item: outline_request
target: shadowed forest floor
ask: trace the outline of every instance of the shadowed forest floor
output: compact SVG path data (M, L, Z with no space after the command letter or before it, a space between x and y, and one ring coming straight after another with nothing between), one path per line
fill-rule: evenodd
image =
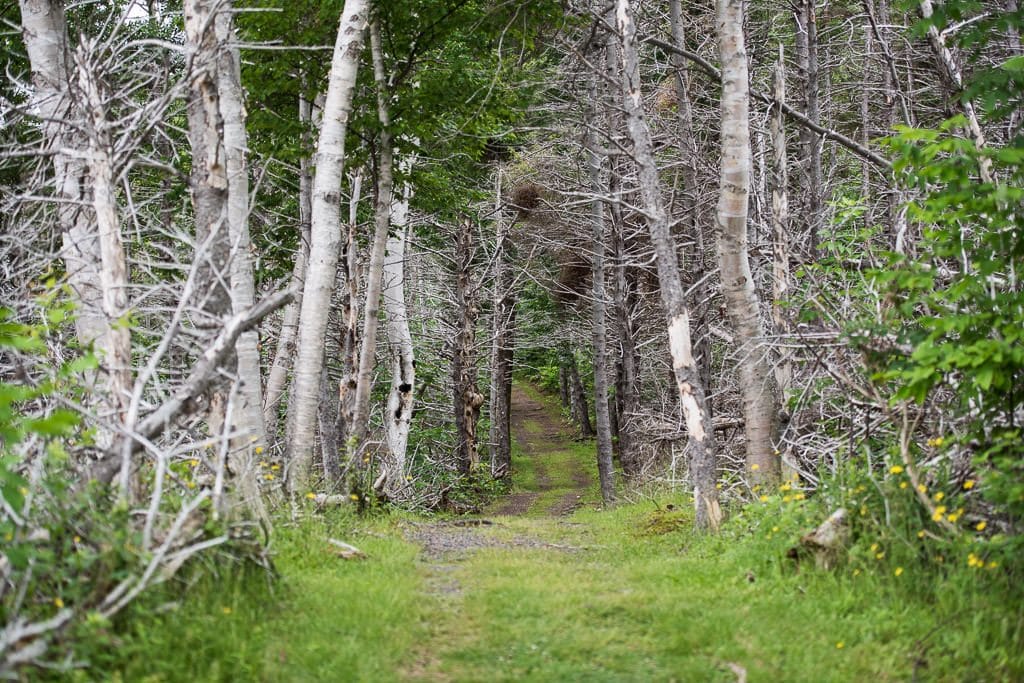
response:
M812 501L755 505L735 511L718 537L694 532L690 507L680 495L638 496L610 510L600 510L593 441L578 441L561 416L557 401L518 385L514 395L514 486L479 516L440 518L398 513L358 517L346 510L325 511L276 530L275 559L282 579L271 587L259 573L206 579L171 615L138 619L99 679L131 681L678 681L895 681L1024 680L1024 614L1019 592L993 573L937 572L926 567L892 566L888 558L851 554L848 564L830 573L794 563L785 556L800 535L820 521L824 509ZM368 560L340 560L331 538L353 543L368 555Z

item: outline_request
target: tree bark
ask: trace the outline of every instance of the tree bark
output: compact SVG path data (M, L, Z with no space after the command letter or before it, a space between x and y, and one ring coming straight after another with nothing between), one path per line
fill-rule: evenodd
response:
M599 124L597 106L604 98L598 85L599 74L592 74L591 77L587 161L593 197L590 202L592 239L592 324L595 420L597 443L597 463L602 500L606 506L612 504L616 499L611 424L609 412L609 395L607 359L606 297L605 288L605 216L603 196L608 186L602 168L604 162L598 152L599 144L596 131Z
M393 195L393 152L388 105L389 96L380 42L379 29L375 20L370 26L370 39L378 108L378 118L381 125L377 174L375 214L375 229L370 251L365 294L363 324L352 419L348 432L345 436L350 461L359 467L362 459L361 453L369 426L370 398L376 354L384 258L390 224Z
M773 158L772 191L772 244L773 248L772 291L772 315L774 330L777 335L787 334L789 329L785 305L789 292L789 226L787 149L784 116L780 105L772 109L770 124ZM775 373L780 395L784 397L792 382L792 361L790 352L783 351L775 369ZM779 61L774 70L774 95L776 102L785 102L785 70L782 45L779 44Z
M396 201L392 211L392 218L395 234L388 239L383 270L383 302L387 323L391 372L391 386L386 406L385 429L390 461L387 467L387 489L393 496L405 486L406 457L414 405L415 379L415 366L414 351L405 300L405 251L408 226L409 192L408 187L401 198Z
M219 7L215 21L219 52L217 68L227 174L227 218L231 252L230 273L232 312L237 314L251 309L255 302L255 288L250 255L251 245L249 230L249 187L246 155L248 143L245 125L246 118L240 72L240 59L236 42L231 3L226 0ZM237 373L241 403L233 409L232 431L235 436L227 459L240 505L265 521L269 519L260 496L254 455L268 446L262 411L262 387L258 329L241 333L236 343Z
M76 304L75 332L83 348L93 343L97 349L107 348L109 327L103 307L103 295L99 270L102 259L98 236L93 229L84 150L73 120L79 113L70 92L68 39L63 4L57 0L20 0L23 37L32 72L32 106L38 113L46 152L52 152L54 175L53 181L62 240L61 257ZM109 445L113 435L100 433L101 446Z
M468 476L480 461L477 446L477 424L484 397L479 393L476 382L475 329L478 312L475 300L476 287L472 280L472 263L475 250L474 239L474 225L468 220L462 220L459 225L456 244L456 333L453 341L452 358L453 404L456 426L456 464L458 472L463 476Z
M126 255L122 240L116 193L115 160L112 156L113 150L100 71L102 65L94 63L90 56L101 53L91 41L82 44L77 51L77 68L80 88L85 97L89 179L92 186L92 202L96 223L95 230L100 247L101 264L99 281L107 332L99 339L105 344L101 349L108 378L106 408L111 414L110 419L117 425L124 426L131 402L133 379L131 355L131 331L125 318L128 312L128 275ZM130 496L130 456L122 459L119 483L120 494L127 500Z
M490 464L492 478L501 479L511 476L511 404L515 325L515 295L512 289L514 276L510 262L513 249L508 233L509 226L502 211L502 170L499 163L496 171L495 188L496 243L494 259L493 328L490 398Z
M623 104L627 117L627 127L632 143L645 219L655 251L659 285L663 309L666 316L674 376L688 430L691 456L690 471L697 513L697 525L702 528L716 530L722 520L716 485L714 432L706 407L704 389L693 354L690 333L690 315L679 275L678 259L665 208L653 153L650 132L644 116L635 24L629 0L616 0L616 25L621 39Z
M774 453L778 427L778 406L777 389L768 360L769 350L758 343L764 338L757 296L750 268L747 241L747 226L750 162L749 103L747 57L744 44L742 0L717 0L717 27L723 79L721 106L721 172L716 224L720 273L727 312L737 340L743 340L746 346L738 350L737 368L743 397L746 441L746 461L749 478L756 484L775 482L779 476L779 460Z
M300 327L292 392L293 397L289 428L288 487L293 496L309 490L317 412L328 310L334 286L341 235L340 226L340 188L345 156L345 141L367 16L368 0L346 0L340 23L331 69L317 154L313 190L310 258L300 315Z

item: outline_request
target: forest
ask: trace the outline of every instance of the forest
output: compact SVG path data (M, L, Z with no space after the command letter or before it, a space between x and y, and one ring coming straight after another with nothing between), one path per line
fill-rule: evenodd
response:
M1024 61L1018 0L392 0L8 0L0 4L0 517L0 678L7 680L700 681L1024 680L1024 285Z

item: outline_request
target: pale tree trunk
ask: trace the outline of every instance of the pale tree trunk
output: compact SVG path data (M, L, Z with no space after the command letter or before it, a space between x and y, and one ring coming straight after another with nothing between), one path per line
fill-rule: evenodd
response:
M55 0L20 0L23 37L32 72L32 108L39 118L45 147L52 154L57 215L62 235L61 257L76 304L75 318L76 334L83 347L93 343L97 349L107 348L109 327L104 310L100 276L101 250L98 237L92 227L89 194L86 181L86 167L81 141L71 118L78 116L69 88L67 35L63 1ZM104 433L99 436L103 448L110 445L111 435Z
M597 443L597 463L602 500L606 506L612 504L616 499L611 424L609 412L609 393L607 363L606 295L605 290L605 216L603 196L607 186L602 167L604 159L598 154L599 144L596 131L599 121L597 106L603 99L598 83L599 74L591 74L589 118L587 129L587 160L592 192L595 196L591 199L592 247L592 325L595 419Z
M820 125L818 48L818 36L815 0L801 0L797 18L797 57L803 76L806 117L814 124ZM812 259L816 257L820 236L822 215L821 194L822 179L821 156L822 141L821 136L804 126L800 131L805 167L804 172L807 201L805 212L808 232L808 256Z
M386 406L385 431L390 461L387 472L388 491L400 492L405 485L406 456L414 404L415 378L414 352L405 299L405 251L408 226L409 194L408 187L392 208L392 222L396 233L388 239L383 271L383 289L382 294L387 324L391 373L391 386Z
M340 191L345 155L345 143L368 9L368 0L346 0L335 46L317 151L312 197L310 258L303 293L288 434L289 457L288 486L293 496L309 490L312 461L328 311L334 287L341 236L340 223Z
M349 176L351 190L348 221L342 265L339 270L344 276L340 289L339 303L337 307L340 326L340 335L337 364L341 369L341 379L337 387L338 403L334 432L339 435L347 435L354 420L355 397L358 386L357 376L359 348L358 338L360 269L358 262L358 249L356 241L356 232L358 228L358 206L361 199L362 175L361 170ZM331 471L340 472L340 461L337 452L333 455L338 464L330 463Z
M295 299L284 309L276 347L271 368L268 374L264 399L263 413L266 433L273 440L277 440L278 413L292 363L304 282L309 254L309 245L312 177L309 159L304 156L299 161L299 242L289 286L290 290L296 292ZM310 102L300 95L299 104L299 122L307 125L311 120Z
M117 205L115 160L111 156L113 148L106 111L106 93L101 80L101 65L93 63L89 56L101 54L97 45L86 42L79 47L76 60L80 87L85 98L86 114L85 124L88 135L88 159L89 179L92 185L92 201L101 256L100 285L107 330L101 339L104 343L102 351L108 379L108 410L112 413L109 419L118 425L125 425L130 407L133 384L131 357L131 331L124 318L128 312L127 285L127 261L122 239ZM126 450L126 456L122 460L118 483L121 495L127 500L130 496L130 451Z
M711 222L707 210L698 201L699 188L707 186L711 180L707 178L701 178L698 169L703 166L701 159L702 148L694 131L693 108L689 93L689 72L687 60L680 53L672 53L671 58L676 74L675 82L678 102L679 144L683 157L681 172L685 186L683 194L683 224L689 234L685 250L687 262L683 268L690 274L683 285L690 294L689 305L695 320L702 321L706 319L707 302L711 300L705 266L705 225ZM694 344L694 350L700 374L707 398L705 408L710 416L714 416L713 403L710 396L713 392L712 353L709 334L702 334ZM670 25L674 44L682 50L686 49L682 18L681 0L670 0Z
M618 445L620 462L625 476L631 478L639 475L641 470L636 423L640 402L640 379L638 373L638 359L632 313L635 289L632 285L627 269L627 256L624 232L625 226L620 207L621 195L618 174L613 170L610 183L611 194L613 201L611 208L615 263L614 268L613 307L615 315L617 334L615 341L619 348L619 360L616 370L616 405L618 428Z
M789 295L789 225L787 148L782 105L785 101L785 79L783 47L779 44L779 59L774 71L774 96L776 104L772 107L770 125L773 159L772 194L772 229L773 261L772 318L776 334L783 335L788 333L789 329L785 305ZM780 395L784 397L792 382L792 353L784 349L775 370Z
M490 396L490 463L492 478L501 479L511 475L511 404L515 325L515 296L512 290L514 280L511 259L513 248L508 234L509 226L502 211L502 170L499 163L495 175L495 205L496 245L494 258L493 331Z
M727 312L737 339L746 344L738 350L737 369L742 392L745 426L747 475L756 484L771 483L779 478L779 459L774 452L778 428L778 406L777 389L769 361L767 348L758 344L765 336L750 268L747 240L747 225L750 163L749 100L747 57L744 44L742 0L717 0L717 26L722 72L721 127L721 178L716 223L720 273Z
M478 392L476 379L475 330L478 311L475 299L477 289L472 277L472 263L475 250L474 227L470 220L462 220L459 225L456 241L456 333L453 342L452 356L453 406L456 425L456 463L459 474L467 477L479 462L477 442L477 424L484 397Z
M393 152L388 105L389 96L381 48L378 24L374 20L370 27L371 49L378 107L378 118L381 125L376 193L374 237L371 244L366 283L362 333L352 418L345 436L349 460L358 469L364 459L361 452L369 427L370 398L376 354L383 269L393 198Z
M255 302L255 288L250 255L249 214L249 186L246 156L247 152L246 115L241 84L240 61L235 35L231 2L221 4L215 21L220 53L218 59L219 90L228 186L227 210L228 230L232 252L230 265L232 308L234 315L252 309ZM266 447L267 439L262 411L262 392L258 329L241 333L236 343L237 370L240 404L233 407L231 428L235 436L228 459L228 466L234 478L234 485L243 508L252 511L264 521L268 519L259 490L257 469L254 456Z
M655 251L661 298L667 321L670 351L676 384L689 436L691 480L694 488L698 527L716 531L721 521L721 513L716 486L716 471L714 433L707 409L704 389L693 354L690 332L690 316L680 278L678 260L665 208L653 153L650 132L644 116L635 24L629 0L616 0L616 25L621 38L623 102L636 165L645 218Z

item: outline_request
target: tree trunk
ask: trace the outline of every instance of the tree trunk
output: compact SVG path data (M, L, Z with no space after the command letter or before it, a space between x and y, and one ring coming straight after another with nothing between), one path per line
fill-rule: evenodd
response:
M215 21L219 52L217 70L228 186L227 209L228 231L231 247L230 279L233 314L238 314L251 309L255 302L255 288L250 255L251 244L249 232L249 188L246 155L248 145L245 123L246 116L241 83L240 65L231 2L220 4ZM269 520L260 495L254 454L267 446L267 440L262 411L262 387L258 329L241 333L236 343L237 371L241 404L233 408L232 432L235 436L228 458L228 466L234 478L234 485L242 508L251 512L264 521Z
M363 459L361 451L369 428L370 397L376 354L383 267L390 223L393 197L393 152L388 105L388 93L378 26L375 20L370 27L370 40L378 107L378 118L381 125L377 174L375 214L375 229L370 251L364 305L363 326L352 418L346 438L349 459L358 469Z
M387 470L387 489L393 496L405 487L406 455L414 404L415 378L414 350L405 301L405 250L408 226L409 193L408 188L392 209L392 221L396 233L388 239L383 271L383 303L386 315L391 371L391 388L386 405L385 428L390 461Z
M758 344L765 336L750 268L747 241L747 223L750 159L748 68L744 42L742 0L717 0L717 27L722 70L721 131L721 175L716 224L721 281L728 315L737 339L750 345L738 350L738 372L743 401L747 455L746 460L749 478L757 484L775 482L779 476L779 460L774 453L778 424L777 388L771 372L768 349Z
M779 60L774 71L774 96L777 104L772 108L770 124L773 158L772 193L772 226L773 268L772 315L774 330L777 335L787 334L789 329L785 305L789 292L789 224L787 147L783 113L781 103L785 103L785 72L782 44L779 48ZM792 382L792 353L785 349L775 369L775 373L780 395L784 397Z
M326 313L329 307L334 286L341 235L340 226L340 189L345 155L345 140L367 15L367 0L346 0L340 23L330 74L316 161L312 200L310 257L301 310L299 335L292 392L293 396L289 427L288 487L293 496L309 490L310 479L327 319Z
M456 334L453 342L452 371L454 408L456 427L456 462L458 473L467 477L479 462L476 431L480 411L484 398L476 388L475 328L478 312L475 300L476 287L472 281L471 266L475 250L474 239L474 225L468 220L462 220L459 225L456 244Z
M625 476L631 478L638 476L642 470L636 432L636 422L640 404L640 380L638 370L639 360L636 345L632 313L635 303L635 285L628 271L625 237L625 223L621 210L621 184L618 169L614 167L610 179L611 209L615 263L614 268L613 305L616 323L619 358L616 369L616 401L618 444L620 462Z
M568 380L570 397L572 405L572 411L580 428L581 436L586 439L594 436L594 431L590 419L587 395L579 370L574 351L567 344L564 348L564 354Z
M508 234L509 227L502 213L502 172L500 164L496 171L495 191L496 241L494 260L494 289L493 336L490 396L490 463L492 478L502 479L511 476L511 405L515 323L515 296L512 290L514 275L510 262L513 249Z
M689 71L687 61L681 54L673 53L671 58L676 74L675 81L678 105L679 143L683 158L681 169L684 184L683 199L683 223L688 237L684 252L687 262L683 269L689 273L683 285L690 294L688 304L699 329L706 320L707 306L712 297L708 290L705 262L705 226L711 222L708 212L698 201L698 189L710 185L710 178L702 178L699 169L704 165L701 159L702 147L694 131L693 108L689 93ZM710 397L713 391L712 353L709 334L701 334L694 343L694 351L700 375L707 396L705 408L713 419L713 402ZM680 0L670 0L670 18L673 41L681 50L686 48Z
M698 527L716 530L722 520L716 485L714 432L705 404L704 388L694 359L690 334L690 316L680 278L675 245L670 230L653 153L650 132L644 116L635 25L629 0L616 0L616 23L622 46L622 78L623 102L636 165L645 218L655 252L662 305L666 316L674 376L688 430L691 455L690 473L694 488Z
M815 0L802 0L797 15L797 56L803 76L805 108L807 117L813 124L820 125L818 50L818 36ZM808 258L816 258L820 236L822 216L821 193L822 178L821 157L821 136L806 127L802 127L800 134L804 157L805 169L804 175L807 198L805 213L808 235Z
M608 185L602 170L603 161L598 152L599 144L596 131L599 124L597 106L604 99L598 84L599 74L591 74L591 81L587 151L588 171L594 196L591 200L592 258L592 328L595 416L597 443L597 463L602 500L606 506L612 504L616 499L611 424L609 412L609 394L607 362L606 294L605 289L605 217L603 196Z
M108 379L106 407L111 414L108 419L120 426L126 426L133 388L133 377L131 357L131 331L124 319L128 312L128 276L126 256L122 241L116 194L115 161L111 156L113 148L105 104L107 95L103 90L99 64L94 64L89 55L101 54L94 44L84 43L77 52L77 67L80 87L85 96L87 112L85 124L88 135L88 167L92 190L92 201L101 256L100 285L107 330L100 339L105 345L101 348ZM130 495L130 450L126 449L121 465L119 487L126 500Z
M299 194L298 198L299 220L299 241L289 287L296 292L295 299L284 310L276 347L271 368L267 378L263 411L266 434L276 441L280 400L283 396L289 371L292 365L302 299L302 292L309 255L311 208L311 192L312 180L310 162L306 156L301 156L299 164ZM310 102L300 95L299 104L299 124L308 124L311 120Z
M85 347L93 343L97 349L109 348L107 337L109 327L103 307L103 295L99 270L102 260L99 239L92 226L85 157L81 139L72 119L78 116L69 90L68 43L63 3L56 0L20 0L23 37L32 72L32 107L38 114L45 146L52 155L54 174L54 194L57 200L57 214L62 236L61 258L76 302L75 323L78 340ZM98 435L102 447L108 447L113 436L105 431Z

